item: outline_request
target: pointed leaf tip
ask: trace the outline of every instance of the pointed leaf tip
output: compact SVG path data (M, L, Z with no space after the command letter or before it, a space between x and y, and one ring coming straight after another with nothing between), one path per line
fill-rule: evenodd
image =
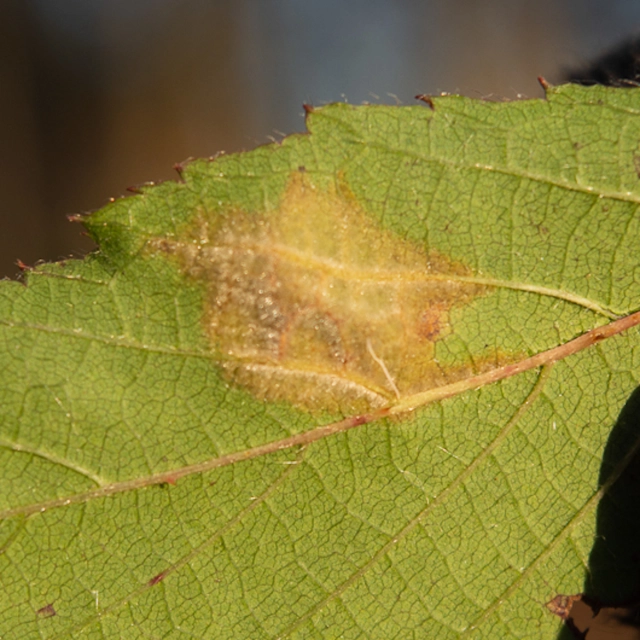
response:
M416 94L415 99L419 100L425 103L431 110L435 110L435 105L433 100L432 97L426 94Z
M542 76L538 76L537 78L538 82L545 92L546 93L553 86Z

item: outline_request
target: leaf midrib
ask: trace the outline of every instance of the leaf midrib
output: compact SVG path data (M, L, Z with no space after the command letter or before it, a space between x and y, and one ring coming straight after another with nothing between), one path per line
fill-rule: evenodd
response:
M10 509L0 512L0 520L19 515L26 515L72 504L84 503L90 500L163 483L173 484L183 477L212 470L298 446L305 446L322 439L393 415L402 416L430 403L452 397L522 373L554 363L640 324L640 310L633 314L587 332L572 340L523 360L456 382L403 398L389 405L366 414L352 416L337 422L326 424L286 438L169 471L109 484L94 490L44 502Z

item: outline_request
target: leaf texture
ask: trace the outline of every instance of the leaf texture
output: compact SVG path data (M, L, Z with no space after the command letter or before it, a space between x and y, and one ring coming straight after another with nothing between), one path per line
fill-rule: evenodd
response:
M632 314L640 309L639 213L640 90L570 87L550 88L546 99L494 104L454 96L433 98L434 108L334 105L314 110L308 117L308 132L247 153L191 162L181 169L181 181L141 188L140 194L110 204L83 220L101 249L82 261L39 265L21 282L0 285L0 638L548 638L561 624L544 605L557 595L584 592L600 503L610 490L600 470L607 439L640 380L640 339ZM505 368L572 343L578 345L525 370ZM626 331L597 337L622 317ZM631 458L620 455L612 464L620 475ZM449 398L427 393L456 383ZM481 376L500 369L506 374L492 384ZM571 342L587 333L590 346Z

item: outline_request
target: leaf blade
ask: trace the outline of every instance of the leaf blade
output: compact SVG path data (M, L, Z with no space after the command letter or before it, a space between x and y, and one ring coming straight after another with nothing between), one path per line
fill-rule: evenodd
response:
M354 428L284 450L270 449L222 468L201 467L176 482L180 469L323 428L328 416L310 415L283 404L264 403L223 379L201 324L206 288L185 278L176 264L148 253L150 239L186 231L196 213L242 206L247 211L276 211L291 173L304 166L311 179L326 186L340 174L371 217L388 230L470 264L476 275L534 287L532 291L502 287L458 312L453 335L438 343L437 357L450 362L495 343L508 352L533 356L605 323L602 312L625 315L637 310L637 175L632 174L637 112L631 92L559 88L546 101L489 105L459 98L435 99L435 111L334 106L314 112L309 121L311 136L293 136L282 144L210 162L196 161L183 171L184 182L143 189L142 195L114 203L87 221L103 252L87 261L37 267L25 286L1 284L2 371L3 519L0 536L3 601L0 628L5 637L123 636L308 637L404 637L417 631L442 637L534 637L553 633L558 623L543 605L555 594L580 591L594 528L598 467L608 432L638 381L638 329L633 329L556 363L541 379L534 370L422 407L407 419L351 419ZM544 288L570 293L593 304L550 296ZM585 151L574 149L586 133L600 141ZM50 508L27 515L19 509L46 502ZM86 500L63 502L98 487ZM115 483L118 489L107 496L98 491Z

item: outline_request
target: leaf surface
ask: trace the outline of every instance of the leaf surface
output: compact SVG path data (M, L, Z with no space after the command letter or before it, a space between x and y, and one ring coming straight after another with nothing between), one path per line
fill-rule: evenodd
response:
M434 108L330 105L308 115L308 132L247 153L191 162L181 170L181 181L142 188L140 194L110 204L84 221L101 250L83 261L38 265L25 282L0 285L0 636L4 638L409 638L551 638L560 625L544 602L583 590L599 502L609 488L598 480L605 444L640 378L638 319L640 293L639 220L640 95L637 90L557 87L542 100L492 104L453 96L434 99ZM630 461L620 457L616 474Z

